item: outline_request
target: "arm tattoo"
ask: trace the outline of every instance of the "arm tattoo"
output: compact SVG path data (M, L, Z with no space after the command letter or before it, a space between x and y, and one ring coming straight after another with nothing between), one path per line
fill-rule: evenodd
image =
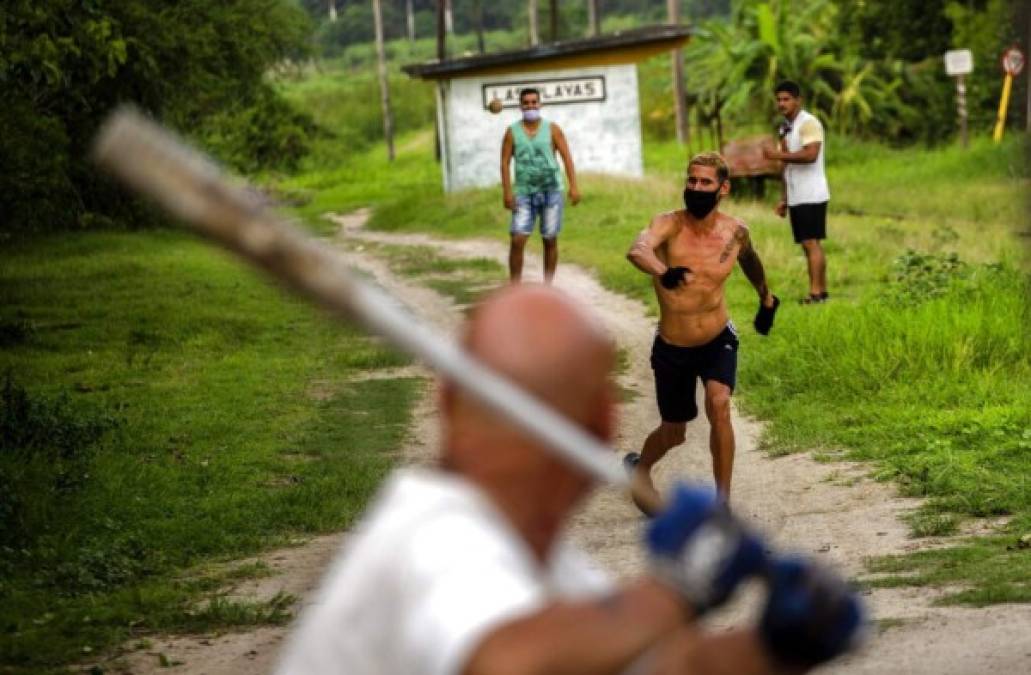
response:
M731 253L736 245L741 245L741 254L743 254L748 244L748 235L745 227L738 225L730 240L726 244L719 257L719 262L723 263L730 257Z
M763 267L758 255L755 251L748 239L747 232L742 227L740 231L744 231L744 239L738 261L745 275L753 286L757 291L761 298L765 298L768 292L768 288Z

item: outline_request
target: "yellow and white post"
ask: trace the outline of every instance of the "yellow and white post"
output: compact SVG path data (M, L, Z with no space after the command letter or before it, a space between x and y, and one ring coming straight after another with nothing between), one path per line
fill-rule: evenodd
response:
M998 113L993 135L994 143L1000 143L1003 136L1012 87L1013 78L1023 70L1025 59L1024 55L1018 48L1014 47L1007 50L1002 57L1002 64L1005 75Z

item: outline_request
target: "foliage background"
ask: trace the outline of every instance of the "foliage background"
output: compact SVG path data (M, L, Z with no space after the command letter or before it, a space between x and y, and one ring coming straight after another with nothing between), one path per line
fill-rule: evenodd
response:
M187 129L228 163L247 171L273 166L290 167L304 154L314 128L308 116L288 106L264 78L270 64L305 54L312 21L297 5L281 0L233 0L228 2L125 0L8 0L0 11L0 158L0 233L111 226L140 227L156 219L99 175L87 159L90 141L99 123L113 106L130 101L179 129Z

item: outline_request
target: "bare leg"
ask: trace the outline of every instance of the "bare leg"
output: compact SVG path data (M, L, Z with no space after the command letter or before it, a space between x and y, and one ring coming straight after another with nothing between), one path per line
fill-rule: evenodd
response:
M511 235L509 258L510 283L519 283L521 280L524 255L524 250L528 237L527 235L517 235Z
M554 277L557 266L558 256L558 243L557 238L543 238L544 254L544 280L546 284L551 284Z
M816 246L819 253L818 257L819 263L817 270L817 278L821 293L825 294L827 290L826 268L827 266L825 253L822 248L822 244L817 239Z
M731 420L730 387L714 380L705 381L705 408L707 417L710 423L710 448L713 464L713 473L717 490L726 502L730 501L731 482L735 450L735 439Z
M652 467L661 460L670 449L684 442L685 436L686 423L675 423L662 421L647 437L642 448L636 470L645 487L651 491L657 499L658 494L654 487L651 475ZM637 504L646 514L651 515L645 506L635 500Z
M810 283L810 294L813 296L818 296L826 290L826 259L819 239L810 239L802 242L802 246L807 259L807 263Z

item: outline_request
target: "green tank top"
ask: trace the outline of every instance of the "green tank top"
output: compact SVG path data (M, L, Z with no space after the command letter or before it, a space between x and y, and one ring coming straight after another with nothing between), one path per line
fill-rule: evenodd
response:
M510 127L514 143L515 183L515 194L526 195L539 192L561 191L563 187L561 172L556 160L552 140L550 123L542 119L537 132L532 138L526 134L521 121L514 122Z

